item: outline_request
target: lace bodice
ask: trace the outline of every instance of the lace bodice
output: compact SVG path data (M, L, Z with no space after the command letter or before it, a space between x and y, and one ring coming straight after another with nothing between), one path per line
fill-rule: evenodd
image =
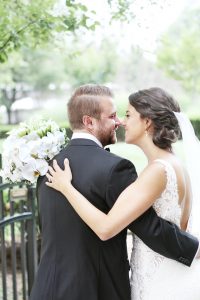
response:
M133 248L131 258L131 267L132 273L131 277L132 299L135 300L145 300L144 292L148 290L147 287L150 283L152 277L156 271L160 264L165 258L159 254L155 252L145 245L137 236L133 235ZM176 224L180 226L181 209L178 203L179 196L178 194L177 179L175 171L171 164L163 160L158 160L157 158L156 162L160 163L164 166L167 180L165 189L162 194L155 202L153 206L159 216Z
M160 198L157 199L153 205L154 208L159 216L174 223L179 226L180 226L181 210L179 203L179 197L178 192L177 179L175 171L171 164L163 160L158 159L154 161L164 164L165 170L165 171L167 179L166 187L162 194Z

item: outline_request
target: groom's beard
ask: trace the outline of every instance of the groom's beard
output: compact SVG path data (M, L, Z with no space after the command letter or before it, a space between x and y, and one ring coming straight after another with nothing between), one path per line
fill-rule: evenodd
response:
M108 129L106 130L102 128L100 128L98 136L99 141L102 143L103 147L104 147L111 144L115 144L117 142L116 131L115 129L110 129L108 132Z

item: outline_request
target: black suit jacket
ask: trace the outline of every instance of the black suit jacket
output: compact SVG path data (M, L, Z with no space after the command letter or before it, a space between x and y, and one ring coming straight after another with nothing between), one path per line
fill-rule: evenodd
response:
M37 275L31 295L31 300L130 300L129 265L127 257L126 236L126 229L108 241L101 241L86 224L82 221L62 194L50 188L45 185L46 177L41 177L38 183L38 195L42 232L42 244L41 259ZM84 139L74 139L56 158L62 168L65 157L69 158L73 176L73 184L88 200L105 213L109 211L119 195L127 186L135 180L137 176L135 168L131 162L106 151L90 140ZM151 207L148 211L130 225L130 229L136 234L150 247L161 254L189 265L197 251L198 243L196 239L181 231L174 225L158 217Z

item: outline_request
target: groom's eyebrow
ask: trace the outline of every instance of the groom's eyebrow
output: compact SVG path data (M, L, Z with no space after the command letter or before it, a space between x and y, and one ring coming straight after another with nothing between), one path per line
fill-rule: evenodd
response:
M114 115L115 117L117 113L118 112L114 111L112 113L111 112L109 116L113 116Z

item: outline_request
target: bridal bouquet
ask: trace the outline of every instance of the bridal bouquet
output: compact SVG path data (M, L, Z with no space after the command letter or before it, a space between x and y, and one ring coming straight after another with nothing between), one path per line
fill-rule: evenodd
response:
M65 146L67 142L67 138L64 129L59 128L59 127L54 121L48 120L41 120L34 123L26 124L28 123L21 123L19 128L13 130L9 132L9 136L5 141L3 145L3 168L0 172L0 176L2 176L4 180L8 180L11 182L20 182L25 180L28 183L35 183L38 177L45 175L48 170L48 161L52 159L55 155L59 153L64 146Z

